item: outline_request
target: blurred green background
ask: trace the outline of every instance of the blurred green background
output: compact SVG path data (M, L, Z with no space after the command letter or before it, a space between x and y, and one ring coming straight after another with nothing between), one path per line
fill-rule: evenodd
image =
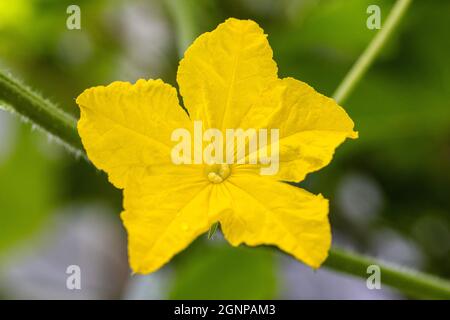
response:
M20 122L18 118L0 110L0 298L122 298L126 299L159 298L237 298L260 299L283 298L404 298L388 288L371 291L366 288L364 279L353 279L324 269L314 272L271 248L232 248L218 235L213 241L202 237L161 271L149 276L130 276L126 259L126 236L118 217L121 207L121 194L110 185L104 175L81 159L76 159L45 135ZM257 21L269 35L280 77L291 76L306 82L329 97L377 31L366 28L367 7L372 4L381 6L382 24L394 2L370 0L195 0L72 1L60 0L0 0L0 67L10 71L67 111L79 117L74 99L85 88L118 80L134 81L140 78L160 78L174 85L180 47L189 32L196 34L210 30L228 17L247 18ZM331 166L311 175L300 185L315 193L321 193L330 199L334 244L448 278L450 273L450 42L450 1L414 1L399 29L344 105L361 137L338 148ZM71 292L65 288L66 266L81 265L83 289ZM81 30L67 30L67 6L77 4L81 9ZM181 22L192 21L191 29Z

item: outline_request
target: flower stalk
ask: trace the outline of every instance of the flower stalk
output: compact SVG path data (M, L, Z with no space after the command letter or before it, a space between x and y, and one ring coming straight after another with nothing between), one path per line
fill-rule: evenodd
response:
M357 60L334 92L333 97L338 104L344 103L357 84L365 74L374 61L397 27L412 1L413 0L398 0L394 5L385 22L380 30Z
M35 127L40 129L54 137L69 149L78 155L84 155L84 150L82 146L81 141L76 128L77 122L75 118L62 110L48 100L44 98L39 94L23 84L8 73L0 70L0 98L3 109L10 111L20 116L22 120L29 122Z

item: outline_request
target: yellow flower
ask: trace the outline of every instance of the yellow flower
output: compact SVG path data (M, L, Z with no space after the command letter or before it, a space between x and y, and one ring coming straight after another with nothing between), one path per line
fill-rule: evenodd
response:
M219 221L225 238L234 246L244 243L250 246L274 245L314 268L318 268L327 256L331 241L327 199L280 181L302 181L306 175L327 165L331 160L335 148L347 138L357 138L357 133L353 131L354 124L343 109L332 100L318 93L308 85L292 78L278 79L276 63L272 59L272 50L263 31L254 21L229 19L213 31L201 34L187 50L178 68L177 80L184 103L189 115L180 107L176 89L160 80L139 80L134 84L118 82L85 90L77 99L81 112L78 129L89 158L98 168L107 172L110 182L124 191L122 219L128 232L130 264L134 272L147 273L157 270L196 238L207 231L213 223ZM223 164L211 165L187 164L175 165L170 158L174 144L170 136L175 129L185 128L192 132L193 121L203 120L205 128L218 128L223 131L232 128L279 128L279 172L272 176L259 175L260 164Z

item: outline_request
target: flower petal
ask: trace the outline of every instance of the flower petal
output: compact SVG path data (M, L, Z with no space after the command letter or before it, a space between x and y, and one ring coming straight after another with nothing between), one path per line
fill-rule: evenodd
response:
M332 99L320 94L307 84L292 78L285 78L277 81L268 88L255 103L239 125L243 128L256 128L279 129L279 159L280 163L278 175L272 176L279 180L292 181L302 181L308 173L316 171L329 164L336 148L347 138L357 138L358 134L353 131L354 124L343 108ZM259 170L259 166L241 165L242 168Z
M146 172L140 176L137 174L132 176L124 191L124 212L122 212L121 217L128 232L128 248L130 264L134 272L146 274L155 271L170 260L174 255L182 250L187 246L199 235L207 231L211 224L208 215L208 207L211 191L211 186L202 175L202 169L191 166L180 166L176 172L163 174Z
M244 174L237 174L228 179L227 187L229 191L230 205L233 211L228 211L223 214L220 221L225 238L234 246L244 243L251 246L264 244L277 246L281 249L314 268L318 268L327 257L331 242L331 236L328 218L328 201L320 195L316 196L302 189L256 175Z
M222 23L213 31L202 34L187 50L179 66L177 79L185 105L188 110L192 120L202 120L207 128L228 129L236 128L236 126L268 83L277 79L277 65L272 59L272 50L263 31L255 22L248 20L240 20L231 18Z
M140 80L133 85L127 82L114 82L107 86L101 86L87 89L77 98L77 102L80 107L81 115L78 125L78 130L89 158L97 167L107 172L110 180L116 187L124 188L128 174L137 169L141 169L151 165L160 165L171 164L170 152L172 144L170 140L173 129L178 128L188 128L191 124L186 112L179 106L176 89L160 80Z

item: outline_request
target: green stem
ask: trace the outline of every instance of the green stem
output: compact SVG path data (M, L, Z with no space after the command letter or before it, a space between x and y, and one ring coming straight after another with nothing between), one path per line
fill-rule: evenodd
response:
M381 29L374 38L352 67L338 87L332 97L340 104L344 103L344 102L362 77L364 75L375 59L398 25L400 21L410 4L412 0L398 0L394 6Z
M366 278L370 276L367 271L367 267L371 265L376 265L380 267L381 283L397 289L403 293L415 298L444 299L450 299L450 282L421 272L413 271L403 267L394 266L390 264L382 263L372 258L366 257L336 248L332 248L329 253L329 256L324 265L324 266L340 272L353 275L359 277Z
M219 222L217 222L213 223L210 227L210 228L208 232L208 239L212 239L218 228L219 224Z
M55 137L72 151L82 155L84 154L83 148L76 128L77 123L75 118L66 113L49 101L45 99L35 92L21 83L10 75L4 72L0 71L0 99L3 103L4 109L8 110L20 115L23 120L31 122L35 126L50 134Z
M450 299L450 282L425 274L402 268L391 266L386 264L382 264L373 259L357 255L335 248L330 250L329 258L326 260L325 266L341 272L365 278L368 277L367 271L367 267L371 265L378 265L381 270L382 282L401 291L414 297L446 299ZM333 97L340 104L344 102L367 71L396 28L410 4L412 0L398 0L395 4L382 28L376 35L367 48L357 60L334 93Z

